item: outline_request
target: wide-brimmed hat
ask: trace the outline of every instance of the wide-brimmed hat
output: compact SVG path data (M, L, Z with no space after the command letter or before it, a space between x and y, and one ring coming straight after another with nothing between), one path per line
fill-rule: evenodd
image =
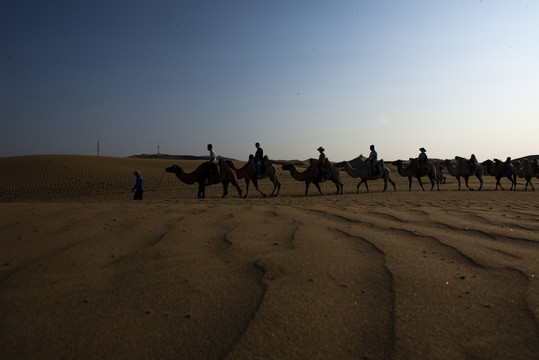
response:
M419 149L421 152L426 152L426 149L422 147Z
M322 147L320 147L316 150L320 151L324 151L326 150Z

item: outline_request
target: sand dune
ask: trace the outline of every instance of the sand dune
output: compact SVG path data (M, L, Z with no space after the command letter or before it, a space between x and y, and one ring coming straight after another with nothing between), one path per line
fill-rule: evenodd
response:
M343 173L344 195L336 197L334 184L321 184L326 196L320 196L311 188L309 197L303 198L304 186L283 171L279 198L262 198L252 190L248 199L239 199L233 188L223 200L220 187L209 187L208 199L196 200L196 186L182 184L171 174L162 174L165 167L178 161L147 159L129 159L70 156L33 156L0 159L0 200L2 244L0 255L0 311L1 321L0 353L5 359L82 358L96 359L169 358L202 359L296 359L319 358L344 359L532 359L539 353L539 234L539 192L495 192L493 179L486 179L483 192L457 191L456 181L450 177L440 192L420 191L416 183L409 193L408 180L392 173L398 190L382 193L382 182L369 184L372 192L355 194L357 180ZM144 202L131 201L135 167L143 172L146 190ZM181 165L191 170L200 162L184 160ZM261 188L271 193L270 181L261 180Z

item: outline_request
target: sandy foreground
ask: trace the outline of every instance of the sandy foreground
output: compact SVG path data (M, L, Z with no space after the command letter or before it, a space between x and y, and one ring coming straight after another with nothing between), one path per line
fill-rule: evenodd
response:
M345 194L336 197L334 184L322 183L323 197L311 186L308 198L303 197L304 185L281 171L282 190L277 198L262 198L251 185L248 198L241 200L233 187L223 200L220 186L208 187L206 200L196 199L197 186L181 184L173 174L162 172L175 162L191 172L200 161L158 160L59 155L0 158L0 359L379 359L538 359L539 349L539 192L524 191L522 178L516 192L494 191L494 178L486 177L484 191L457 191L456 179L449 177L439 192L421 191L416 182L409 193L408 181L391 168L398 190L382 192L382 181L374 182L356 194L356 180L342 172ZM146 189L143 202L132 201L133 169L142 171ZM268 180L260 180L261 190L269 194L273 187ZM475 177L469 184L479 187Z

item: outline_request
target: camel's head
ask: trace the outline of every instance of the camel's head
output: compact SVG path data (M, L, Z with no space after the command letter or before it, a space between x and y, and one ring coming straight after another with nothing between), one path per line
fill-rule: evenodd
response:
M442 161L441 164L447 167L450 166L452 166L455 161L456 160L450 159L446 159Z
M225 160L224 163L229 167L235 170L236 170L235 166L231 160Z
M345 161L341 161L343 162L339 162L332 165L336 168L343 168L349 163Z
M489 159L484 161L481 164L485 166L491 166L493 163L493 161ZM498 159L493 160L495 161Z
M396 160L390 163L394 166L398 166L402 164L404 162L401 160Z
M176 165L172 165L171 167L167 167L165 170L166 172L175 173L179 173L183 172L183 170L180 166Z

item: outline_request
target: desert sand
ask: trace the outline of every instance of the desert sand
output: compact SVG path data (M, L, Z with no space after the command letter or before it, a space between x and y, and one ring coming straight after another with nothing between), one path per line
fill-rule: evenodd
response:
M362 187L356 195L357 180L342 172L344 195L335 195L335 185L322 183L323 197L312 186L306 199L303 184L280 172L281 192L277 198L263 198L251 187L247 199L240 198L233 187L223 200L220 186L209 186L206 199L196 199L197 185L185 185L163 169L175 163L192 172L201 161L49 155L0 158L0 359L492 359L538 359L539 346L539 192L524 191L522 178L516 192L494 191L495 179L486 177L483 191L457 191L457 181L452 177L437 191L421 191L416 182L408 192L408 181L389 166L398 190L382 192L383 181L369 182L370 194ZM139 169L144 177L144 201L132 201L133 169ZM272 184L267 179L259 181L262 190L271 194ZM470 179L471 186L478 188L477 179Z

